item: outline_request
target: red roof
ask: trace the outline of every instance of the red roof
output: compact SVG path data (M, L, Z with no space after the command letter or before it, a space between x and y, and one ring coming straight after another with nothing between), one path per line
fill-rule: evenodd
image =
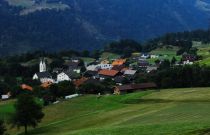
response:
M82 78L75 81L74 80L74 84L77 88L78 87L83 84L88 80L88 78L82 77Z
M22 84L21 87L24 91L25 90L33 91L33 88L31 86L24 84Z
M112 70L108 70L104 69L106 70L100 70L98 74L101 75L109 76L113 77L116 76L119 72L120 71Z
M49 88L53 83L49 81L44 83L43 84L42 82L41 87L45 88Z

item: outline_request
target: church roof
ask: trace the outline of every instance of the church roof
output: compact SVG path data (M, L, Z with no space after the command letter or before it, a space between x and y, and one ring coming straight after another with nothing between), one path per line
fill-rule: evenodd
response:
M48 72L39 72L35 74L39 77L37 78L51 78L51 74Z

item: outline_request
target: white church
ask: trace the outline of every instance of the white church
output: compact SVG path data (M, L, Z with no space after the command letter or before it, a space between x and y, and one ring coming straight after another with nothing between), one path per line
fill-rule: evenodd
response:
M54 80L53 80L51 75L48 71L47 73L47 68L46 63L44 59L41 59L40 61L39 68L39 72L34 74L33 79L34 80L40 80L41 83L50 82L54 83Z
M34 74L33 76L33 80L38 80L42 83L50 82L53 83L58 83L64 81L71 81L72 72L66 71L62 71L64 72L57 73L57 78L53 79L51 74L47 71L47 67L46 62L44 59L41 59L39 65L39 72Z

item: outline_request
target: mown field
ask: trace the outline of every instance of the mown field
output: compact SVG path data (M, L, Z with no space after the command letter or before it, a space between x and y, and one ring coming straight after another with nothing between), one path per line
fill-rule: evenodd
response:
M156 91L149 91L117 96L103 96L99 99L93 95L82 96L71 100L65 101L55 105L51 105L44 108L45 116L41 124L35 129L30 129L29 135L33 135L37 134L42 135L110 135L201 135L208 134L210 127L210 88L189 88L187 89L172 89ZM22 132L22 130L18 131L15 129L9 131L10 134L17 134ZM0 110L0 115L7 113L9 113L3 109ZM5 105L4 103L0 103L0 108ZM9 106L12 102L7 102Z

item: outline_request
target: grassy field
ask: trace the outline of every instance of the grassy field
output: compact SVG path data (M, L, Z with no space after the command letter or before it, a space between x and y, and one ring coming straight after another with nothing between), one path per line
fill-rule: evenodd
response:
M160 48L158 48L150 52L151 54L162 55L170 55L168 56L172 55L174 56L175 54L176 56L176 52L180 49L178 47L174 46L164 46Z
M198 49L197 54L200 56L202 56L202 60L198 62L199 64L204 65L210 65L210 44L203 44L198 42L194 42L193 45L193 47L196 47Z
M149 91L117 96L104 96L99 99L93 95L83 96L54 105L50 105L44 109L45 117L40 125L35 129L30 129L29 135L33 135L37 134L42 135L114 135L188 135L203 135L208 133L210 126L210 88L190 88L186 89L175 89L156 91ZM14 129L9 132L12 134L18 133ZM0 107L2 107L1 103Z
M174 56L178 62L179 61L181 60L181 56L177 56L176 53L179 49L178 47L172 46L163 46L165 47L158 48L150 52L150 54L156 55L160 55L159 58L154 58L156 59L152 58L148 59L148 61L150 64L154 64L157 59L161 60L165 60L166 59L170 61L171 61Z
M96 59L87 57L79 57L87 64L89 64L95 61L96 61Z
M105 60L106 59L110 61L113 59L117 59L120 58L120 55L108 52L103 52L105 53L101 53L103 54L99 57L103 60Z

